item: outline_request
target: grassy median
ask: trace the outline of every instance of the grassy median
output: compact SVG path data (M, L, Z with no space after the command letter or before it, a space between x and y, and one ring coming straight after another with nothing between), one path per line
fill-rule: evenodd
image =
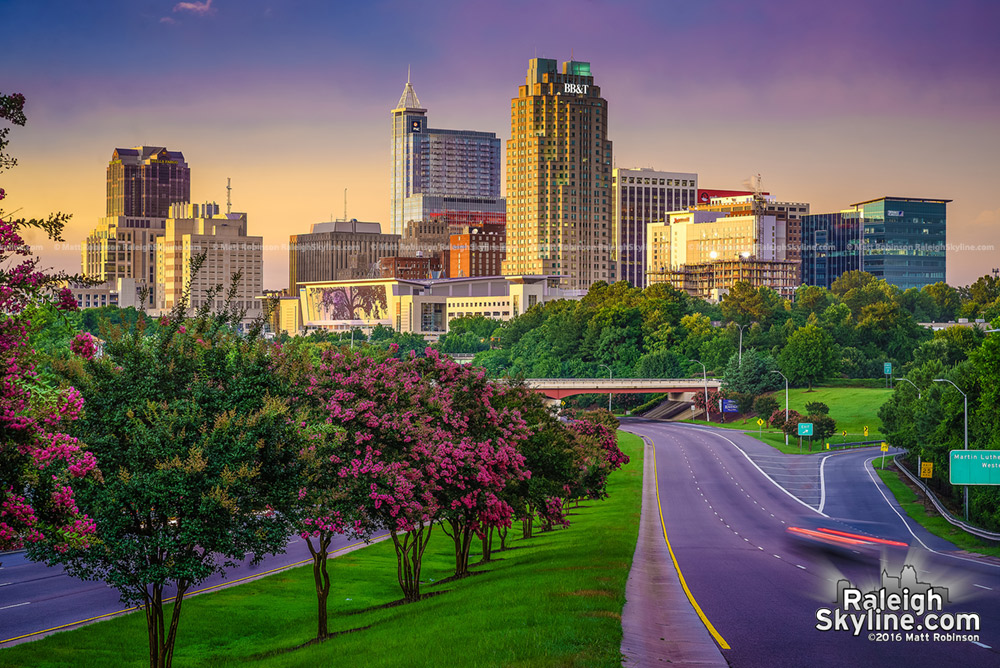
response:
M331 561L330 630L341 634L323 643L300 647L315 635L315 596L310 568L301 567L185 601L175 656L175 666L283 667L340 665L363 666L507 666L511 667L620 666L621 616L629 570L636 543L641 503L642 441L636 436L619 431L619 444L632 461L609 478L607 500L582 502L578 508L570 508L572 527L520 539L520 525L515 522L507 551L494 554L495 562L472 569L480 574L458 581L435 584L453 573L453 543L438 530L425 556L422 593L442 592L414 604L385 607L401 597L395 577L395 558L392 543L382 542ZM0 651L0 666L64 667L148 667L145 621L141 614L130 614Z

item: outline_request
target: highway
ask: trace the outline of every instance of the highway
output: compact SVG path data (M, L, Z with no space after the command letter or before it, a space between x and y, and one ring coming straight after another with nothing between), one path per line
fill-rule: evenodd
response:
M1000 666L1000 570L997 560L973 558L907 520L867 462L880 454L877 448L801 456L783 455L768 446L737 431L640 420L624 420L622 428L644 437L655 445L657 481L666 533L692 594L725 644L723 654L732 667L773 666ZM877 586L883 566L889 575L899 576L904 564L915 566L918 582L950 588L945 612L979 613L981 622L978 643L905 640L870 640L867 627L855 638L850 631L817 631L818 608L836 608L837 582L845 578L864 590ZM827 516L847 519L846 525L864 533L911 544L909 549L885 548L882 564L877 554L833 553L792 540L786 530L821 518L820 507Z
M118 592L103 582L79 580L66 574L61 567L50 567L30 561L21 553L0 554L0 648L35 639L55 629L72 628L82 623L111 616L126 609L119 599ZM252 579L268 572L311 560L305 541L297 536L290 539L285 553L266 557L260 564L253 566L247 561L223 575L214 575L192 591L213 590L242 579ZM339 550L345 552L354 546L365 545L362 541L338 537L331 544L330 551Z

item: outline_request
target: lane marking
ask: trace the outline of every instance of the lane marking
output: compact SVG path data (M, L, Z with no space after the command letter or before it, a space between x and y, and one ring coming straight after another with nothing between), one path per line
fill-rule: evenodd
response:
M656 462L656 447L650 438L650 444L653 451L653 457L654 477L657 503L663 536L682 587L690 603L707 629L722 649L732 649L711 623L693 596L683 576L667 534L660 498Z
M983 644L983 643L975 641L969 641L976 645L986 649L991 649L991 646Z
M819 468L820 486L821 493L820 496L820 502L817 509L822 513L825 505L826 497L824 468L826 461L832 454L823 457Z
M973 586L983 589L992 591L992 588L985 586L977 584L973 584Z
M802 570L806 570L806 567L802 565L796 564L796 567L802 569Z
M779 484L749 457L747 453L730 439L715 431L706 432L724 440L731 444L735 448L768 480L776 487L798 503L814 512L816 512L825 517L829 517L827 514L807 504Z
M129 612L139 610L140 606L136 606L65 624L59 626L14 637L0 640L0 645L9 642L42 634ZM312 557L300 561L259 573L250 575L230 581L226 581L204 588L186 593L185 598L200 593L235 584L242 581L261 577L273 573L299 566L313 561ZM363 540L327 553L331 555L365 544ZM370 544L381 541L388 538L388 534L371 539ZM173 601L175 597L171 597L163 600L164 604ZM7 607L15 607L29 604L27 602Z
M907 521L899 511L889 500L882 488L885 484L880 484L881 480L876 478L873 474L873 466L869 468L868 464L882 455L877 455L864 460L863 465L871 480L889 507L900 519L909 533L928 551L938 555L958 560L995 568L1000 568L1000 565L994 564L989 562L976 560L938 551L928 547L914 532Z
M21 602L23 603L14 604L1 607L0 606L0 610L4 610L23 606L30 604L30 602Z

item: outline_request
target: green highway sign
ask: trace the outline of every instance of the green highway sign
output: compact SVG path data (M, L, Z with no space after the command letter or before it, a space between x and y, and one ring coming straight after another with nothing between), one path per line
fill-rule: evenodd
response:
M798 423L798 436L813 436L813 423Z
M949 480L952 485L1000 485L1000 450L952 450L950 454L950 469Z
M891 375L892 371L892 366L891 362L888 362L884 363L884 374L887 375Z

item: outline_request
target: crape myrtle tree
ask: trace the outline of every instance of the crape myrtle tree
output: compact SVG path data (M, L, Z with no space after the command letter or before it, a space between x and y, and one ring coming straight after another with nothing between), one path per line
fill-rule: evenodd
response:
M528 438L520 442L518 447L525 461L524 467L532 474L509 482L501 496L513 509L514 516L521 520L523 538L532 538L535 514L544 509L550 521L565 524L565 517L561 512L557 514L550 500L566 496L576 473L577 454L574 434L563 424L545 404L542 395L530 389L520 380L510 381L501 401L517 406L530 431ZM496 526L501 550L505 549L510 523ZM492 531L483 540L483 560L488 561L490 557Z
M424 359L417 362L424 382L432 385L431 407L440 423L441 436L439 450L441 475L439 479L440 521L443 530L454 542L456 568L454 577L465 577L468 573L469 553L474 537L483 538L490 529L510 525L513 509L502 496L507 484L531 477L518 446L528 438L530 431L516 403L504 400L505 386L487 379L484 370L461 365L429 348Z
M569 429L574 435L577 458L577 476L571 484L566 496L568 500L577 500L581 498L602 499L607 497L606 485L609 474L629 462L629 457L618 448L615 429L599 416L584 413L580 419L569 425Z
M70 290L58 287L61 280L79 278L48 274L38 269L38 261L20 233L29 228L40 228L55 240L61 240L61 231L69 216L55 213L44 220L13 219L0 210L0 391L0 552L46 541L52 550L87 547L92 539L93 523L77 506L72 485L82 478L101 479L94 455L84 449L83 443L66 431L80 416L84 400L75 388L47 386L39 377L29 338L36 326L26 314L43 303L54 300L56 308L66 311L77 309ZM23 94L0 95L0 120L22 127L26 122ZM5 152L11 127L0 127L0 171L17 163ZM0 187L0 201L6 194Z
M301 437L285 402L281 376L272 373L271 345L259 339L260 321L243 337L233 331L244 315L233 308L238 273L218 315L209 315L208 308L221 293L221 285L207 291L207 298L193 319L185 319L189 295L187 291L154 335L147 335L142 318L135 329L111 327L104 331L103 355L95 356L90 346L76 346L81 355L55 367L75 383L87 403L85 415L75 423L105 467L105 477L80 486L76 503L97 522L94 544L89 549L33 550L30 556L63 565L72 575L105 581L119 591L123 602L141 606L146 616L150 667L165 668L171 665L185 593L211 575L243 562L248 554L255 564L266 554L282 551L289 535L296 496L296 469ZM192 274L196 274L205 255L192 262ZM172 596L174 603L170 613L164 608Z
M398 580L406 601L419 600L422 558L435 523L446 523L455 544L456 576L467 574L469 549L473 537L487 527L509 522L511 507L500 497L508 481L528 476L516 446L529 433L517 410L503 404L501 390L486 380L484 371L463 367L426 348L424 358L361 355L341 350L328 350L305 390L311 406L330 424L344 430L339 453L331 453L339 467L338 475L343 480L341 521L361 522L369 530L388 529L396 551ZM387 356L398 353L398 346L389 345Z

